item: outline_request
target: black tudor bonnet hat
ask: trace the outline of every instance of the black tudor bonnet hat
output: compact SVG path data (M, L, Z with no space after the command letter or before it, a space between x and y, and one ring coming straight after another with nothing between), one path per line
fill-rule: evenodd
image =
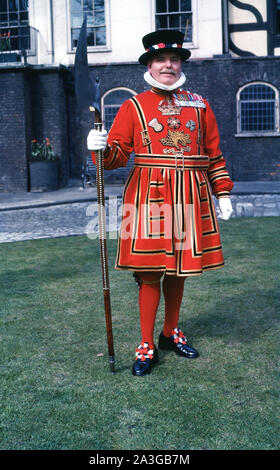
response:
M148 34L144 36L142 40L144 48L147 51L139 57L138 61L143 65L147 65L147 63L153 56L159 52L168 51L176 51L184 62L191 56L191 51L183 47L184 35L180 31L174 30L159 30Z

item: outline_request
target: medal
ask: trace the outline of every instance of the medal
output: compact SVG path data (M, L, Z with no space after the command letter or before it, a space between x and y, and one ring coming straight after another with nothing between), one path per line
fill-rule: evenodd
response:
M186 127L190 129L190 131L194 131L196 127L196 123L192 120L190 120L186 123Z
M151 128L152 127L155 132L161 132L163 130L164 126L159 122L158 121L156 118L152 119L148 124Z
M173 94L174 102L177 106L182 107L192 107L205 108L206 106L201 96L195 93L185 92L187 93L175 93Z
M181 124L180 120L175 117L169 117L167 121L168 126L172 129L177 129L179 128Z

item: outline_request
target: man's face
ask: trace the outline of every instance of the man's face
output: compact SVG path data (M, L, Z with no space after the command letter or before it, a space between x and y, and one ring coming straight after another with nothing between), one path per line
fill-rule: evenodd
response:
M174 84L180 77L182 66L181 57L175 52L164 52L164 51L156 54L151 60L148 64L148 70L154 79L163 84L168 86Z

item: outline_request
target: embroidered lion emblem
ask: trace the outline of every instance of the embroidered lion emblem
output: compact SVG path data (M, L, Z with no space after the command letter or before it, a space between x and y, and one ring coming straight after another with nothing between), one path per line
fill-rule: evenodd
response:
M171 147L175 147L176 149L180 150L180 148L179 143L182 147L186 147L188 143L189 145L191 142L190 136L189 134L185 134L183 130L181 131L176 131L168 130L168 135L164 138L160 139L160 142L164 145Z

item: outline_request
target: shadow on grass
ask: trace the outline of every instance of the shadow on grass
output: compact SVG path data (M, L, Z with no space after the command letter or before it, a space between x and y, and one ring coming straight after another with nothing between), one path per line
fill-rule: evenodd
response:
M181 321L181 327L183 331L189 332L193 340L197 338L207 337L218 338L226 341L235 342L245 342L253 341L279 324L279 298L274 290L261 289L257 291L255 290L247 291L245 295L240 294L235 296L221 297L218 303L213 303L208 309L188 318L183 313Z

